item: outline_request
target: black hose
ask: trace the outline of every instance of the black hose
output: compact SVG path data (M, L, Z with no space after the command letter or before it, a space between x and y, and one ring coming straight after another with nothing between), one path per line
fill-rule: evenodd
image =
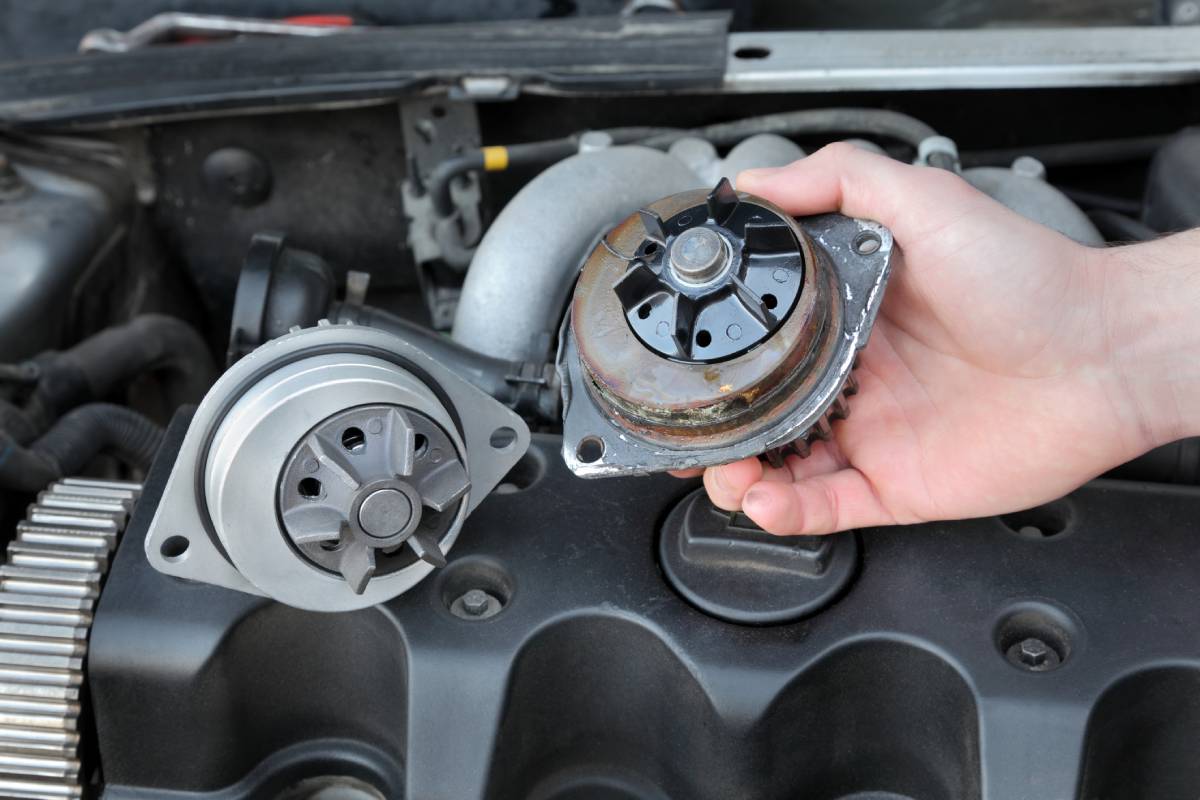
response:
M39 358L41 372L37 385L24 406L25 413L38 430L44 430L65 411L83 403L106 398L141 374L154 371L163 373L166 385L175 403L198 402L215 378L215 368L211 354L203 339L191 326L177 318L159 314L143 314L121 325L107 328L62 352Z
M838 133L893 138L917 148L924 139L937 135L933 128L913 117L889 110L862 108L830 108L777 113L685 130L668 128L630 127L604 130L615 144L637 143L644 146L665 149L680 138L696 136L706 139L716 146L732 145L752 135L770 133L787 136ZM430 174L427 185L435 211L443 218L452 215L454 210L450 187L455 178L465 173L486 168L484 150L453 156L439 163ZM509 165L549 163L563 159L578 151L580 133L567 137L504 147Z
M0 432L0 488L17 491L38 491L57 478L78 473L94 458L101 453L109 453L131 467L144 471L149 468L161 442L164 431L151 421L129 408L105 403L93 403L76 408L65 415L45 434L28 448L23 447L6 432Z
M964 167L986 166L1009 166L1019 156L1032 156L1048 167L1057 167L1119 163L1149 159L1166 140L1167 136L1145 136L1132 138L1100 140L986 150L965 151L960 154L960 161Z
M552 423L559 421L559 389L552 379L553 371L546 365L526 364L493 357L477 352L431 330L374 307L336 303L330 307L329 317L337 324L353 323L386 331L412 344L424 353L496 399L526 417Z
M453 180L466 173L485 169L485 158L483 149L452 156L439 163L432 171L426 184L434 210L443 218L451 216L455 210L451 193ZM521 166L554 163L578 152L582 132L566 137L543 141L503 146L507 166ZM605 130L615 144L639 142L649 137L673 133L680 135L684 133L675 129L644 127L625 127Z
M1110 209L1093 209L1086 214L1108 242L1139 242L1148 241L1159 236L1158 232L1134 218Z
M438 163L429 176L427 186L433 207L438 216L443 218L451 216L455 212L450 188L454 179L461 175L484 168L484 155L480 149L471 152L452 156Z

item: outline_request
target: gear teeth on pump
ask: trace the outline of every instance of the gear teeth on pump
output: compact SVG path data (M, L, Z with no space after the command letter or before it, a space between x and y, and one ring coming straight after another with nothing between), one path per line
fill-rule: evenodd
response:
M806 433L787 444L767 451L761 456L771 467L780 468L785 465L787 455L793 454L806 459L811 453L812 445L817 441L829 441L832 437L832 422L847 419L850 415L850 405L847 399L858 392L858 384L852 373L847 378L842 390L826 412Z
M24 800L71 800L82 797L79 720L86 654L94 610L113 551L142 488L138 483L69 478L57 481L38 495L8 548L8 559L0 568L0 797Z

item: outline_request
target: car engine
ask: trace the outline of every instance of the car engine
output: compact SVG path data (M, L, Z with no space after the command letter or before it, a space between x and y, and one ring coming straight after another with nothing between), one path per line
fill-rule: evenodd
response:
M798 217L737 186L744 169L785 166L833 142L955 175L1025 217L1098 249L1200 226L1200 5L1184 2L894 4L865 0L834 7L753 0L528 0L434 4L251 2L231 16L225 4L59 2L59 10L0 2L0 522L9 534L0 569L0 798L339 800L962 800L1195 798L1200 792L1200 528L1200 440L1164 446L1051 503L1004 516L810 536L777 537L710 503L698 479L666 475L755 456L775 465L807 451L856 409L856 367L902 253L884 224L834 213Z

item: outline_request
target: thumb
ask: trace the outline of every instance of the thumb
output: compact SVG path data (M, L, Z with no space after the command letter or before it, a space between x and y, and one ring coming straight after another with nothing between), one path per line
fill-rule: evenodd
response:
M890 228L900 242L912 242L929 232L946 214L948 208L962 208L962 204L993 203L953 173L944 170L908 165L888 157L865 151L849 143L839 142L826 146L812 155L780 168L745 170L736 177L737 188L771 201L795 216L837 211L850 216L875 220Z

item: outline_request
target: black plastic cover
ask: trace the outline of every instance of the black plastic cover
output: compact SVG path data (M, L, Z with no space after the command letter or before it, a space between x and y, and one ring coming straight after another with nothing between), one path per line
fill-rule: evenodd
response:
M509 78L514 90L526 83L561 93L624 90L720 88L725 76L728 12L712 12L681 15L615 16L389 28L323 37L280 38L206 43L193 46L154 46L118 54L89 54L47 62L30 61L0 65L0 122L8 124L88 124L158 120L216 110L286 107L321 102L384 99L481 76Z
M370 782L389 798L419 800L528 799L779 800L877 797L964 800L1184 798L1200 795L1200 573L1200 490L1100 481L1054 504L1003 517L863 531L857 577L832 605L798 623L753 628L721 621L696 610L668 587L655 557L656 537L670 510L697 485L663 476L585 482L571 476L558 457L559 439L542 435L501 487L468 520L447 567L388 605L339 616L307 613L231 591L173 580L151 569L142 552L143 538L187 420L176 421L117 556L101 600L92 637L89 672L107 798L272 798L301 778L342 774ZM1034 672L1011 663L1003 653L1027 638L1039 638L1061 658L1061 667ZM469 588L481 588L506 604L502 612L480 621L458 618L447 607Z

